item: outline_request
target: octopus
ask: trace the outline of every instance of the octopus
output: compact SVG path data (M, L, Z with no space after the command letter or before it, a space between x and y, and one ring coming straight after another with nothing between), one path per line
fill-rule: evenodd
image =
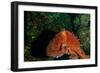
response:
M47 56L51 57L58 58L64 55L64 54L69 55L69 58L72 59L85 59L89 58L85 53L80 47L80 42L78 38L71 32L67 30L62 30L64 31L61 31L55 35L53 39L51 40L50 41L47 47L47 51L46 52Z

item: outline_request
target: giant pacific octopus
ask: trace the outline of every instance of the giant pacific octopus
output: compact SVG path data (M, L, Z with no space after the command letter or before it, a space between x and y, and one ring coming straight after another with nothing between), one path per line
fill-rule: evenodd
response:
M69 55L69 58L72 59L85 59L89 58L85 53L80 47L80 42L78 38L71 32L67 30L64 30L56 34L52 40L50 40L49 45L48 43L46 54L47 52L47 56L51 57L58 58L64 55L64 54Z

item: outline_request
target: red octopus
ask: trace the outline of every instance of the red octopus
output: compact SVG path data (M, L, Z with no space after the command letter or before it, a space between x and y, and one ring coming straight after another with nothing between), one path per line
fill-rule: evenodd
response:
M47 56L54 57L58 58L59 57L63 56L65 54L69 55L69 58L72 59L84 59L89 58L80 47L80 42L79 41L74 34L69 31L65 30L64 30L60 32L49 42L49 44L47 48Z

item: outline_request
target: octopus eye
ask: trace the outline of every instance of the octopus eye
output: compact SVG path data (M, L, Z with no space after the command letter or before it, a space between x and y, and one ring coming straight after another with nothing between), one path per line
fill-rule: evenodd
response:
M68 47L67 46L66 44L62 44L60 47L60 51L63 50L64 50Z
M62 44L62 48L66 49L67 47L67 45L66 44Z
M65 48L66 48L66 46L62 47Z

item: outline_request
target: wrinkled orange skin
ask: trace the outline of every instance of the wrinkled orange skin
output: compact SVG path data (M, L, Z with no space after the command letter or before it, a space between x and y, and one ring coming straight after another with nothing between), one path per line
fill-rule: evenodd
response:
M74 34L66 30L59 32L50 42L47 48L47 56L49 56L54 57L59 56L59 57L65 54L71 55L70 56L70 58L73 59L78 59L76 58L81 59L89 58L85 55L84 51L80 48L80 42L79 41ZM62 46L65 45L65 47Z

